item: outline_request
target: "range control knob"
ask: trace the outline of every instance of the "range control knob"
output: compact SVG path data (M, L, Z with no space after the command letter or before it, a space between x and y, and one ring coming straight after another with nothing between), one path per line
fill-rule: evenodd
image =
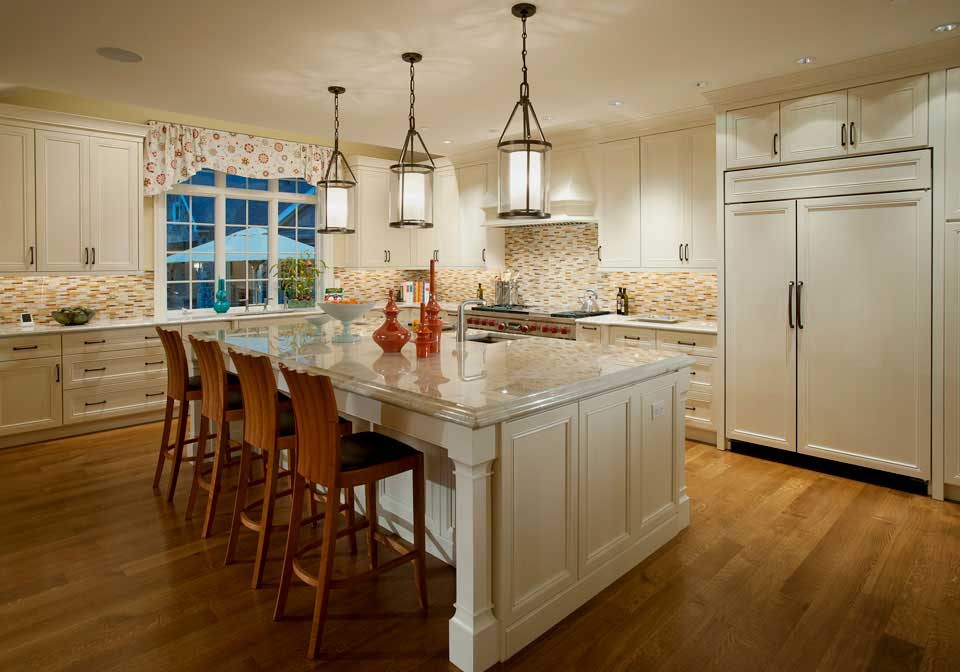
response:
M497 325L497 329L500 331L506 330L505 329L506 327L504 323L500 323Z
M552 326L551 328L551 332L553 333L557 333L558 331L558 327L556 326Z
M475 324L475 320L472 318L468 318L467 320L467 324L471 324L469 325Z
M568 332L568 328L566 327L562 327L560 331L561 331L562 334L567 334Z
M522 333L526 333L529 331L529 327L526 325L522 325L521 327L521 331Z
M542 325L541 328L541 332L545 333L548 332L548 328L549 329L547 325Z

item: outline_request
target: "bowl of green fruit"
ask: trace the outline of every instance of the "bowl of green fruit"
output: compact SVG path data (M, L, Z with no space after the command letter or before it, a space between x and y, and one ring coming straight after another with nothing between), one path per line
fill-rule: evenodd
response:
M97 312L93 309L82 306L76 306L72 307L62 307L50 314L56 322L64 326L70 326L86 324Z

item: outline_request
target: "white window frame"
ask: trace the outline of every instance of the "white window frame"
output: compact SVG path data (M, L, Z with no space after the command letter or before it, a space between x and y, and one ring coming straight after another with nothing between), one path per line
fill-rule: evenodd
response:
M230 198L246 200L259 200L268 202L268 268L273 268L278 262L278 211L280 202L304 204L314 204L316 208L316 223L321 215L318 195L280 192L278 179L268 179L268 190L262 190L226 187L226 173L215 171L215 186L209 186L180 183L171 190L154 197L154 295L155 315L167 315L167 216L166 209L167 195L171 193L193 196L214 197L215 278L224 278L226 274L225 240L226 236L226 200ZM327 265L322 278L323 286L329 286L332 281L333 244L317 232L316 243L318 255ZM278 293L278 279L272 274L268 274L268 297L276 297ZM185 309L192 315L216 314L212 308ZM272 300L268 311L283 310L283 306ZM245 312L245 307L232 305L228 313ZM318 303L323 299L318 286L315 291Z

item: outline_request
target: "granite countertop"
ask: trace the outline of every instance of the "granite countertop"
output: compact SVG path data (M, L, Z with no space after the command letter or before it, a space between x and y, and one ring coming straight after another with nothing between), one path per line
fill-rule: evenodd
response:
M624 326L654 329L666 331L676 331L693 333L718 334L717 321L693 320L674 323L651 322L638 320L636 316L630 316L611 314L579 319L575 321L579 324L584 324L606 326Z
M224 348L268 355L275 363L330 376L336 388L468 427L478 428L543 410L693 365L693 358L680 353L531 337L521 337L491 344L473 342L457 343L453 334L443 334L440 354L418 361L412 341L399 354L385 355L369 336L378 324L372 321L356 321L352 327L362 340L353 344L332 343L331 337L341 330L337 322L318 327L308 323L265 326L245 326L237 329L203 332L195 336L219 341ZM486 333L469 329L468 334L482 337Z

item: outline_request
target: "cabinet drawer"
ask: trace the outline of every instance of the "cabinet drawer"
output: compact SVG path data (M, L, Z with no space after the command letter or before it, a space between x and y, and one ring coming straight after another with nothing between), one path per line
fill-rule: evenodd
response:
M140 348L147 346L160 346L160 339L154 327L134 327L129 328L102 330L63 334L63 354L83 353Z
M685 407L685 415L686 425L688 426L711 431L716 431L713 416L713 408L712 399L707 395L689 393L687 399Z
M712 394L712 382L715 359L709 357L695 356L696 363L691 368L690 390L704 394Z
M162 379L153 383L133 385L107 386L91 388L87 387L65 390L63 394L63 407L64 425L111 417L155 411L160 411L164 408L166 400L166 383Z
M166 365L163 347L142 348L135 349L113 352L82 354L69 354L64 356L64 384L66 389L107 384L142 382L157 380L166 381Z
M667 331L659 331L657 335L658 349L673 351L680 351L688 354L712 357L716 356L717 336L713 334L692 333Z
M596 325L587 325L577 324L576 329L576 341L600 343L601 341L601 328Z
M631 327L611 326L609 329L609 340L611 345L625 345L648 348L652 349L656 347L656 333L653 329Z
M61 351L61 336L48 334L44 335L38 334L0 338L0 361L31 359L43 357L58 356Z

